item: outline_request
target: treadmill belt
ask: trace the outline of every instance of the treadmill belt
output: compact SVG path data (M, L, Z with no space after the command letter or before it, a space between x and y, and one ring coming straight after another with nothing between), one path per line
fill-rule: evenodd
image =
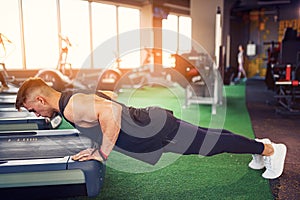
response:
M1 114L3 114L8 117L0 117L0 131L20 131L31 130L35 130L46 129L44 130L55 128L52 126L53 122L52 120L52 122L47 118L38 117L34 117L30 116L31 113L16 113L16 115L12 112L0 112L0 116L4 116ZM27 116L20 117L23 115L26 115L27 114ZM14 116L15 117L9 117L10 115Z
M7 124L9 123L5 124L1 124L0 122L0 131L14 130L14 131L18 130L22 131L27 130L38 130L39 128L37 123L23 123Z
M11 118L20 118L33 117L32 113L28 112L0 112L0 118L6 118L4 119Z
M73 155L87 148L92 147L92 143L91 140L85 137L77 135L72 135L38 136L32 136L24 136L4 137L0 137L0 161L16 160L33 159L55 158L69 156Z
M15 109L15 104L7 103L1 103L0 101L0 109L5 108ZM0 111L2 112L1 109Z
M16 87L13 85L9 83L8 82L9 88L10 89L1 92L1 94L11 94L9 95L13 94L17 94L17 93L19 89L20 88Z
M16 95L0 95L0 104L4 103L5 104L15 104L16 99Z

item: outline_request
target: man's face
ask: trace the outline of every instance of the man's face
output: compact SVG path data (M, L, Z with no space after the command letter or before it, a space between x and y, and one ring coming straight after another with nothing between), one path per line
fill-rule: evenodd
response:
M53 109L41 98L36 98L33 100L29 100L24 103L24 107L30 112L32 112L38 117L42 116L43 117L47 117L51 118L53 115Z

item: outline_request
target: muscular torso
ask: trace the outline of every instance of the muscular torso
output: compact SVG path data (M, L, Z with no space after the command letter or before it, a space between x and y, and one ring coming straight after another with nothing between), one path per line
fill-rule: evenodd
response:
M103 140L102 136L105 136L107 125L111 132L118 133L118 137L115 143L114 149L120 152L140 160L153 164L157 162L163 151L163 142L168 134L177 130L178 126L176 119L173 117L172 113L163 109L157 107L139 108L128 107L120 103L91 94L73 94L69 100L60 102L60 108L67 120L72 122L75 127L79 129L82 133L87 135L94 140L101 143ZM65 104L65 110L61 109Z
M101 126L105 126L108 123L113 123L113 121L120 121L122 107L116 103L102 98L96 95L92 94L87 95L83 94L76 94L71 97L69 102L65 108L64 113L65 117L70 121L74 123L78 126L86 128L94 126L99 123L99 116L100 118L100 122Z

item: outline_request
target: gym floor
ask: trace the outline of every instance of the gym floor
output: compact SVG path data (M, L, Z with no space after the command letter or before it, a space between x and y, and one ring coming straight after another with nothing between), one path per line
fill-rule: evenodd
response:
M300 140L300 115L281 114L276 112L276 108L278 107L274 98L274 92L267 89L263 79L248 79L246 86L246 98L247 106L253 126L255 136L259 138L269 138L275 142L282 142L287 145L288 151L285 163L285 169L283 174L280 178L270 181L270 185L273 195L276 200L291 199L300 199L300 156L299 158L300 150L299 146Z
M299 122L300 116L293 116L281 115L276 112L277 105L275 100L273 91L268 90L263 79L250 79L245 83L227 87L228 102L228 111L226 117L225 127L236 132L240 132L245 133L247 137L252 137L253 133L258 138L269 138L275 142L282 142L286 144L288 148L288 153L286 159L284 173L280 178L268 181L260 177L262 171L252 170L246 166L250 159L250 155L236 155L224 154L212 157L199 159L199 156L182 156L170 166L148 173L128 173L113 169L113 163L125 163L120 167L127 165L134 170L140 170L141 164L137 165L133 161L126 157L113 153L110 158L110 164L107 170L103 191L94 199L213 199L273 199L277 200L296 199L300 199L299 183L300 179L300 158L296 157L300 154L298 146L300 139L300 124ZM134 104L142 106L148 104L174 106L174 108L168 107L178 113L176 109L176 102L172 95L166 93L167 90L149 87L137 93ZM206 123L205 119L209 118L210 110L210 106L201 106L201 121ZM196 105L187 111L189 113L185 116L187 120L195 116ZM120 99L123 103L129 100L128 93L123 93ZM166 98L159 98L159 102L154 102L153 93L157 96L163 96ZM163 159L162 164L172 158L172 155L166 155ZM83 197L74 199L89 199ZM239 119L239 123L235 123ZM272 195L268 192L271 191Z

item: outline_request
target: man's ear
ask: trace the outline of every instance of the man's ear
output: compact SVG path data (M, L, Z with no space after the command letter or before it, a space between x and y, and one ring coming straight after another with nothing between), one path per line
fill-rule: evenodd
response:
M38 96L37 95L36 100L44 105L46 101L45 101L44 97L40 96Z

